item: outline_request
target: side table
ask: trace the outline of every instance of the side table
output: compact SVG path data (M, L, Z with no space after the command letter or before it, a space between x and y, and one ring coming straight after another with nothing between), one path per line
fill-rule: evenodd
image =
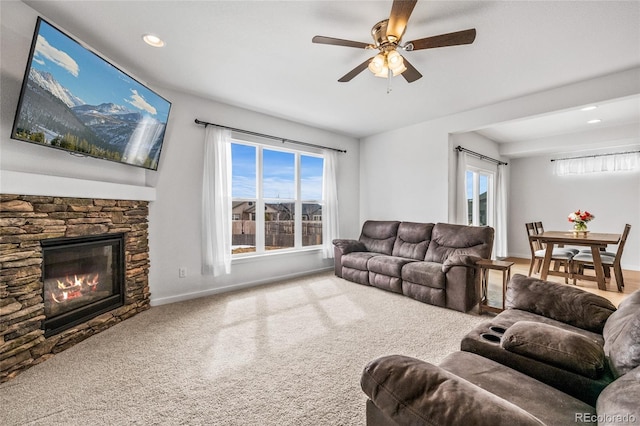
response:
M481 315L484 311L497 313L502 312L505 308L505 300L507 284L511 276L511 267L515 262L497 260L483 259L476 262L476 266L478 269L478 275L480 283L480 289L481 295L479 305L479 312ZM489 271L491 270L497 270L502 272L502 308L488 305L488 293Z

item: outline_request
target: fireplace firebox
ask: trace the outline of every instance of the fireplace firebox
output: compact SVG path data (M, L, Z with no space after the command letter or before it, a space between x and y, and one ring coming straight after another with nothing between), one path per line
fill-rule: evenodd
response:
M43 289L44 311L46 318L43 322L45 337L52 336L124 304L124 234L102 234L104 235L49 239L41 241L43 252Z

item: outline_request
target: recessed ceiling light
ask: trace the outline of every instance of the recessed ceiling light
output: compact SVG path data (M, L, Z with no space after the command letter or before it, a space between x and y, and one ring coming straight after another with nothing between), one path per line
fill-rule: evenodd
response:
M581 108L581 111L589 111L594 110L598 108L596 105L589 105L591 106L587 106L583 108Z
M603 120L599 119L593 119L586 122L589 124L594 124L599 123Z
M145 34L142 38L147 44L153 47L163 47L165 44L165 42L157 36L152 34Z

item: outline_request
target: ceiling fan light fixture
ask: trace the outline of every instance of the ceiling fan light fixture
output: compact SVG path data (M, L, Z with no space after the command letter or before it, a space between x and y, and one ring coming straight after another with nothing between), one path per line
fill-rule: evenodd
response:
M374 57L370 62L368 66L369 70L374 74L376 75L381 72L386 68L386 60L385 56L381 53L380 53Z
M393 71L393 75L395 76L407 70L405 66L403 57L395 50L393 50L387 53L387 66Z
M393 76L396 76L401 74L407 70L407 69L403 62L400 66L401 67L391 68L391 69L393 73Z

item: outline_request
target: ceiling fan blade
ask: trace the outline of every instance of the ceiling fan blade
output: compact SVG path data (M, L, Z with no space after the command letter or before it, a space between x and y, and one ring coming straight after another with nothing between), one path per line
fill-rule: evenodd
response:
M346 74L341 78L337 81L342 82L348 82L363 71L368 67L369 63L373 58L373 57L366 60L362 63Z
M370 47L370 44L361 42L354 41L335 38L322 36L314 36L312 40L313 43L333 45L344 46L348 47L361 48L366 48Z
M408 83L414 82L422 77L422 74L405 59L407 58L403 58L404 60L404 64L407 69L402 73L402 75Z
M476 34L475 28L471 29L455 32L429 37L408 42L406 45L413 45L413 48L408 50L417 50L435 48L458 45L471 44L475 40Z
M394 0L389 19L386 33L387 37L391 36L395 36L397 42L401 39L405 31L408 20L418 0Z

